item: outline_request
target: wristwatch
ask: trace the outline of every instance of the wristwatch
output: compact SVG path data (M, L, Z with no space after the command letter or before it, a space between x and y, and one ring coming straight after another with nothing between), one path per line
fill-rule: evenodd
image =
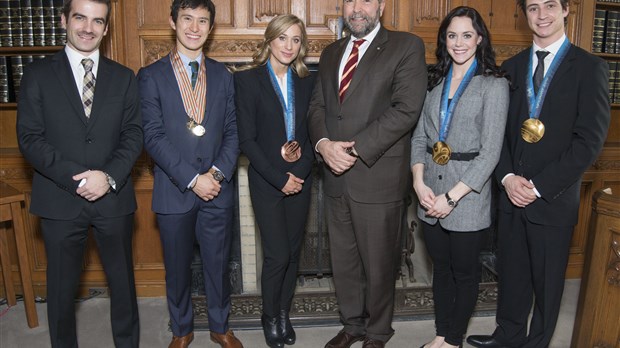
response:
M447 191L445 194L445 195L447 202L450 207L454 208L458 205L458 201L453 200L449 195Z
M107 181L112 191L116 191L116 183L115 181L108 173L104 172Z
M217 181L221 183L225 178L222 172L212 167L213 168L210 168L208 172L212 174L213 178Z

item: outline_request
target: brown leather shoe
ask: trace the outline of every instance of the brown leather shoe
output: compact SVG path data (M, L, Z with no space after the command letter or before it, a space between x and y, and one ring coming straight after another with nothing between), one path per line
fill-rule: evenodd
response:
M180 337L174 336L171 342L168 347L169 348L187 348L193 340L194 336L193 331L188 334Z
M368 337L366 337L363 343L363 344L362 348L384 348L385 346L385 342L378 340L373 339Z
M354 343L363 340L366 335L356 336L351 335L343 330L342 330L324 346L327 348L348 348Z
M228 330L226 333L222 334L211 331L210 334L211 341L218 344L223 348L243 348L242 344L234 335L233 330Z

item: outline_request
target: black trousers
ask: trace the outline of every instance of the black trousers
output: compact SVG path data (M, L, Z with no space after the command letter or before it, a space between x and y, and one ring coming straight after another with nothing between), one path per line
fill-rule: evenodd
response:
M303 242L305 227L310 203L311 181L307 179L301 192L295 195L287 196L280 196L273 192L265 192L260 188L250 182L250 193L256 220L259 227L263 253L263 263L261 277L261 288L263 311L267 316L274 317L279 315L280 310L290 311L291 304L294 294L301 247Z
M433 263L433 288L436 334L445 338L446 343L458 346L462 343L468 323L474 309L478 296L480 273L480 265L478 261L484 238L484 230L469 232L452 232L441 227L440 222L433 225L423 222L423 232L427 249Z
M565 281L565 272L568 260L568 254L574 226L557 227L533 224L527 220L525 209L515 208L512 213L498 212L498 269L499 273L497 319L498 326L494 333L494 337L505 345L512 347L537 348L547 347L553 335L559 312ZM528 318L531 308L534 301L533 312L528 335Z
M93 226L93 234L96 241L110 291L111 313L111 323L114 343L116 347L138 348L139 344L139 320L134 277L132 251L133 214L114 218L100 216L93 205L88 205L75 220L54 220L42 218L41 225L47 256L47 302L49 329L52 348L77 348L75 308L75 300L82 268L89 226Z

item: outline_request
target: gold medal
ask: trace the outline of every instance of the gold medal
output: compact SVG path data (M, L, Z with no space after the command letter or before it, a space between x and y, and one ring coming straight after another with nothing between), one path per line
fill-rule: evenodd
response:
M437 141L433 146L433 150L432 157L433 161L440 165L444 165L448 163L450 159L451 154L451 150L448 144L442 141Z
M192 119L190 119L190 120L187 124L188 129L195 135L199 137L203 136L205 134L206 130L203 126L198 124Z
M301 156L301 149L299 144L297 141L293 140L294 141L289 141L282 146L281 149L281 154L284 160L288 162L294 162L298 160Z
M527 118L523 123L521 129L521 135L524 140L529 143L535 143L539 141L544 135L545 131L545 127L543 123L539 119L535 118Z

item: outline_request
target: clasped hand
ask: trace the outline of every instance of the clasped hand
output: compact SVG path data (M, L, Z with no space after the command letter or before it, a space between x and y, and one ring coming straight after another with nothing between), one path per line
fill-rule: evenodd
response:
M534 185L528 180L521 176L516 175L512 175L505 178L503 184L509 199L516 206L521 208L525 207L534 201L537 197L534 191Z
M203 200L208 201L213 199L218 196L221 189L221 184L208 172L197 176L196 183L192 189L193 192Z
M347 142L324 140L319 143L319 152L326 163L334 174L340 175L349 169L355 164L357 158L346 151L355 145L354 141Z
M108 182L107 178L104 172L99 170L88 170L86 171L75 175L71 178L76 181L80 181L85 180L84 184L77 188L76 193L85 199L92 202L100 198L106 194L110 191L110 186Z
M418 198L420 204L426 211L427 216L441 219L446 217L453 211L453 207L449 206L446 199L445 195L436 196L433 192L428 186L423 183L414 183L414 190Z
M297 194L298 193L302 190L302 185L303 187L304 180L297 177L293 174L289 172L286 172L289 176L288 180L284 187L281 190L284 194L289 195Z

